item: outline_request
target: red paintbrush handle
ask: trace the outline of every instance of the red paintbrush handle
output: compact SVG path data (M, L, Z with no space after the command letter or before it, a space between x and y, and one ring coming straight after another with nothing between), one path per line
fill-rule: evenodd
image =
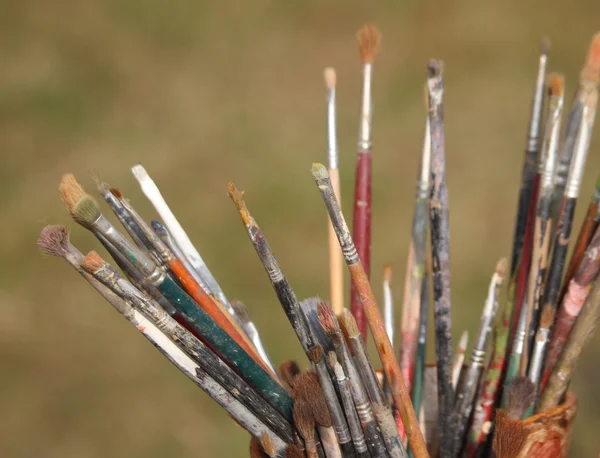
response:
M371 194L372 160L371 152L358 154L356 172L354 206L353 225L353 232L352 236L355 244L358 255L368 276L370 276L370 257L372 201ZM365 342L367 338L367 322L360 299L355 287L354 282L351 285L351 310L356 320L359 329Z

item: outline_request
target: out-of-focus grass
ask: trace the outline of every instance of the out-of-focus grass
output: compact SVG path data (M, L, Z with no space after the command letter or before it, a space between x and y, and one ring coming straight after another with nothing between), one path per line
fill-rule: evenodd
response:
M204 2L24 0L4 3L0 20L0 207L5 220L0 243L0 361L0 457L154 457L245 456L249 438L207 397L178 373L60 260L39 257L34 243L45 222L73 225L73 242L83 251L99 247L88 233L70 223L55 190L62 172L73 172L92 189L87 172L94 170L125 193L146 217L154 216L129 173L129 166L141 161L151 173L230 297L246 301L275 363L292 356L306 363L226 193L226 182L232 178L246 193L248 205L263 229L299 296L327 295L325 211L309 174L310 162L325 159L322 68L332 64L338 69L339 129L344 202L348 211L352 195L360 68L353 33L366 21L375 21L384 33L383 47L375 68L373 279L377 292L384 262L395 263L396 297L400 298L424 114L422 89L426 59L433 56L446 60L446 140L451 209L453 310L454 333L476 328L488 280L497 259L509 253L527 117L540 36L548 32L553 40L550 69L564 71L571 94L592 33L596 32L600 4L578 1L567 4L510 1L392 2ZM599 341L597 337L582 359L573 387L581 402L572 447L572 456L591 456L598 451ZM599 163L597 137L593 140L582 200L588 199Z

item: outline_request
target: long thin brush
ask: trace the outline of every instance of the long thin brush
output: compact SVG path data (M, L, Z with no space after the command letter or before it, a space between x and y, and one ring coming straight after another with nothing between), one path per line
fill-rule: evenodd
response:
M331 67L327 67L324 71L324 76L326 88L327 120L327 147L328 167L337 199L341 202L341 197L338 150L336 126L336 73L335 69ZM336 238L335 233L330 223L328 223L329 266L330 272L330 301L336 315L340 314L344 306L343 290L344 286L343 269L343 259Z
M262 232L254 219L247 209L246 204L243 198L243 193L236 188L233 182L228 183L228 195L236 206L249 237L266 272L280 302L305 352L306 352L316 344L315 339L311 331L305 315L292 288L284 274L274 254Z
M549 40L545 37L542 41L540 54L538 71L535 85L530 117L527 140L527 145L522 172L521 185L519 193L518 208L515 226L513 246L511 261L510 276L514 275L520 262L523 248L529 211L529 206L532 205L532 198L534 186L534 179L536 171L536 162L539 150L542 125L543 105L547 58L550 46Z
M540 303L546 272L550 245L552 220L551 209L557 151L560 133L560 123L564 98L564 76L552 73L549 77L549 106L543 143L538 168L538 173L541 177L540 181L538 199L536 206L536 213L531 264L528 281L527 316L526 330L533 336L537 327ZM521 376L526 374L528 359L528 350L531 339L526 337L524 344L524 357L521 362Z
M560 158L557 167L557 172L554 192L553 197L553 208L552 213L554 217L554 222L557 223L562 203L563 196L580 127L583 117L583 107L589 91L599 86L597 67L600 56L600 33L597 33L592 39L585 64L580 74L580 78L578 87L570 108L569 114L566 121ZM554 234L554 225L552 231Z
M362 428L354 404L348 380L341 365L337 360L335 352L328 353L329 363L334 369L342 403L346 416L350 433L351 434L356 453L359 458L369 458L370 456Z
M395 403L400 412L406 431L409 442L417 458L429 456L414 410L392 347L386 332L385 327L372 290L346 223L336 198L326 169L322 164L314 163L312 167L312 174L323 199L335 230L347 265L360 297L383 367L387 380L389 381Z
M363 64L363 78L358 143L358 153L356 170L353 223L353 237L359 257L363 263L368 278L370 272L371 216L372 146L372 81L373 63L380 46L381 35L378 29L372 24L368 24L359 30L357 35L361 60ZM361 333L366 342L367 330L367 324L359 295L356 286L352 282L351 287L351 310L357 321Z
M552 334L544 366L544 373L542 378L541 387L543 389L547 382L571 331L576 322L589 293L600 272L600 229L597 229L585 253L575 277L569 283L568 288L561 305L552 330Z
M502 258L498 262L490 283L488 293L482 314L480 327L476 336L465 377L461 390L457 392L456 409L458 420L455 430L455 442L459 448L463 441L468 426L468 422L471 415L480 377L483 371L487 345L492 331L492 325L496 315L500 290L508 267L506 258Z
M350 311L346 309L341 316L341 322L349 338L352 348L356 365L371 402L371 406L377 420L387 448L389 456L393 458L400 457L408 457L407 452L402 443L390 406L385 402L382 390L379 384L374 370L369 358L356 322Z
M349 378L351 391L355 406L364 431L370 453L374 457L386 457L386 448L379 431L377 419L374 415L365 386L365 382L358 370L357 365L350 354L347 348L341 331L339 327L335 316L330 306L324 302L320 302L318 308L318 312L319 320L323 328L333 341L337 357Z
M199 366L256 414L279 434L289 442L292 441L292 431L287 419L291 418L291 405L292 401L285 390L280 390L271 392L261 388L255 381L248 377L242 365L236 368L245 378L244 380L225 364L206 346L170 317L158 305L141 293L132 285L124 279L120 275L111 265L106 263L98 254L92 251L82 260L82 267L105 285L140 311L165 334L172 340L178 342L186 352Z
M440 450L442 458L454 455L455 446L451 424L455 424L454 395L451 378L452 368L452 353L450 271L449 246L449 210L448 195L445 174L445 154L443 100L444 85L443 74L443 65L441 61L431 60L428 65L429 115L432 157L430 203L429 209L430 217L432 256L432 270L434 301L434 316L438 385L440 430Z

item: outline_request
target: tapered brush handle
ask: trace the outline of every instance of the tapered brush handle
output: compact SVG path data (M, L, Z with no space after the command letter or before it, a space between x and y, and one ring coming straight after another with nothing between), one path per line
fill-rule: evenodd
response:
M330 222L328 221L329 264L330 270L330 302L335 314L339 315L342 311L344 307L343 290L344 285L343 276L344 263L342 255L335 232ZM341 203L339 169L330 167L329 172L336 197Z
M371 218L372 206L371 192L372 162L372 157L370 152L359 153L357 161L355 186L353 228L352 237L358 254L368 278L370 273ZM352 281L351 288L351 310L356 320L359 329L365 341L367 337L367 321L357 289Z

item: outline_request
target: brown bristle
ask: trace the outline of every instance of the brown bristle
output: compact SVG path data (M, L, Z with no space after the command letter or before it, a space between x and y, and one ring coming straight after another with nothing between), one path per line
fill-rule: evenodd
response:
M520 456L522 450L525 445L528 433L520 421L511 419L506 411L502 409L498 409L495 418L495 430L493 442L493 448L497 458L515 458Z
M69 173L62 176L61 181L59 185L59 190L61 198L67 207L68 211L71 212L77 203L86 195L85 191L82 186L78 183L74 175Z
M552 72L547 76L548 84L548 91L551 96L559 97L563 96L565 80L563 75L559 73Z
M296 379L295 393L301 398L308 402L310 406L317 424L324 427L332 427L332 422L325 397L317 377L313 372L306 372L299 375Z
M251 437L249 452L251 458L264 458L268 456L265 452L264 452L259 440L255 437Z
M333 338L337 337L339 333L338 328L335 321L336 319L333 311L331 307L327 303L322 301L318 305L317 313L318 317L320 323L327 335Z
M545 306L542 310L542 312L540 322L540 328L546 329L550 329L554 321L555 313L553 307L549 306Z
M600 78L600 31L594 35L590 46L585 64L581 73L581 79L585 81L597 82Z
M381 33L374 24L367 24L360 29L357 34L357 38L359 46L359 51L362 62L368 64L373 62L375 58L379 48L381 40Z
M347 309L343 309L341 316L341 323L344 328L350 339L360 336L360 332L357 325L355 318L352 313Z
M266 432L261 435L260 442L262 446L262 447L266 454L270 457L275 457L278 455L277 452L275 445L272 439Z
M496 265L496 273L501 277L505 277L508 266L508 261L506 257L504 257L499 260Z
M49 225L43 228L38 239L37 243L39 247L44 253L49 255L63 257L66 255L69 242L69 231L65 226L59 225Z
M321 345L317 344L309 349L308 351L308 355L310 359L313 363L317 364L322 360L323 354L323 349Z
M98 253L92 250L86 255L82 261L81 266L87 271L93 273L102 267L105 263L104 261Z
M300 369L298 365L295 361L290 360L286 360L281 363L279 367L279 373L283 381L292 389L294 388L295 384L295 378L301 373Z
M303 452L295 445L291 444L287 446L286 451L286 455L285 453L286 458L304 458L305 456Z
M121 191L118 189L114 187L110 187L110 190L111 194L119 200L121 200L123 199L123 195Z
M332 351L330 351L327 355L328 361L331 368L334 368L336 364L338 361L336 353Z
M384 271L383 275L384 281L385 281L391 284L392 278L392 265L390 264L388 264L384 266Z
M509 388L508 397L507 413L510 419L516 420L520 420L531 404L535 400L536 392L535 386L527 377L521 376L517 376L512 381Z
M315 421L312 410L307 402L302 399L298 399L294 401L293 414L294 422L301 436L308 442L314 441L315 427Z

